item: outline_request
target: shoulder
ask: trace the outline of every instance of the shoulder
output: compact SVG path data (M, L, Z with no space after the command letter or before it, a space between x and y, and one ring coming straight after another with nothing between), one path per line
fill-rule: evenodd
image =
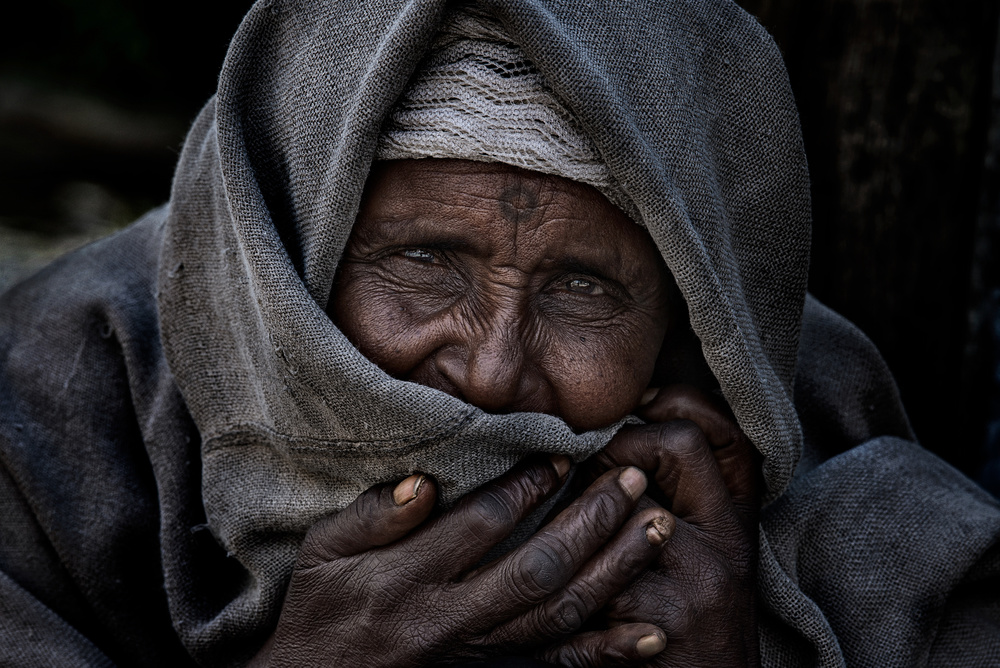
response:
M761 523L780 566L824 614L850 665L907 665L907 660L923 664L933 652L942 653L955 636L948 629L959 628L966 641L963 649L969 657L1000 656L1000 603L995 596L971 598L968 590L1000 592L1000 504L954 468L909 440L880 436L835 456L794 480L784 495L764 510Z
M68 625L127 663L158 665L181 656L167 614L160 563L160 520L155 473L144 434L154 405L166 394L157 390L171 381L161 352L155 292L163 211L156 211L117 234L67 255L0 296L0 507L6 514L9 541L0 540L0 571L8 585L35 601L36 613L24 606L13 613L19 618L63 619ZM0 614L0 639L11 617ZM136 639L127 648L119 638Z
M8 400L12 393L27 399L57 401L88 398L89 383L111 380L112 370L128 367L131 378L137 381L156 372L142 373L144 368L159 361L159 329L155 292L164 209L155 210L124 230L64 256L0 296L0 374Z
M124 230L63 256L27 279L15 285L0 296L0 345L9 346L17 335L36 333L43 327L50 327L94 311L131 312L135 321L136 316L155 317L155 288L159 253L166 209L161 208L152 211Z
M807 295L803 315L794 387L794 401L802 425L804 440L803 458L796 470L797 476L827 459L874 438L887 435L914 441L914 437L893 376L874 343L850 321L821 303L811 295Z
M115 457L111 450L121 450L125 442L137 440L135 402L157 378L161 362L155 294L160 227L158 210L125 230L61 258L0 296L0 452L3 462L24 487L58 472L66 473L85 462Z

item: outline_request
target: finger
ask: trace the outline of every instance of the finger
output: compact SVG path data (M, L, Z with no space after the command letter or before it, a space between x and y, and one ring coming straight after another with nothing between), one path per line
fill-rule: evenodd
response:
M523 615L495 629L489 636L491 643L507 646L534 646L577 632L590 616L605 606L607 602L625 590L658 556L673 533L675 519L661 508L651 508L633 516L611 541L594 556L565 586Z
M692 665L692 649L697 652L710 648L718 652L745 637L752 645L756 640L756 620L755 605L756 543L753 536L733 536L710 549L706 549L704 531L678 520L676 529L660 556L658 566L648 571L602 610L602 618L610 626L638 621L653 623L664 631L671 644L670 653L672 665Z
M637 411L636 415L649 422L666 422L677 419L691 420L701 428L714 454L727 488L736 504L757 507L760 486L760 455L739 427L729 408L723 401L689 385L670 385L657 390L654 398Z
M471 595L480 600L484 611L483 624L487 627L495 626L499 619L508 620L511 615L527 611L564 586L617 531L627 518L646 486L645 476L633 466L610 471L595 482L586 492L524 544L468 581Z
M740 431L737 424L728 407L723 403L692 385L669 385L657 390L654 398L635 412L637 416L648 422L665 422L676 419L685 419L696 423L705 433L711 447L715 448L724 447L732 443Z
M424 565L429 571L451 577L465 572L482 560L488 551L510 535L518 524L543 501L559 488L569 470L571 462L566 456L557 455L547 459L531 458L524 460L506 474L486 484L462 498L456 506L436 519L418 536L413 549L438 555L427 560ZM453 547L443 552L439 546L447 544Z
M652 624L636 623L622 625L603 631L586 632L575 636L564 642L542 652L541 658L550 663L564 666L594 668L642 663L663 651L666 646L666 637L663 631Z
M306 568L338 558L355 555L373 548L387 545L403 537L424 521L433 509L436 498L436 486L423 474L414 474L396 485L378 485L366 491L340 512L320 520L307 533L300 551L300 565Z
M642 426L620 431L605 448L593 457L594 465L599 469L628 465L634 465L650 473L659 493L651 495L679 517L691 522L708 526L729 520L734 514L729 494L703 432L695 423L685 420L674 420L669 422Z

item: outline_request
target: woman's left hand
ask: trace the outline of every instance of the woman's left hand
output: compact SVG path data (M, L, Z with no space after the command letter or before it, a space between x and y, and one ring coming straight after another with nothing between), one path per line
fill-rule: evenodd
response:
M664 388L639 414L651 424L622 430L607 447L582 466L583 483L613 467L632 465L646 471L652 483L636 510L660 506L672 512L676 527L656 562L605 608L608 627L635 622L653 623L667 634L667 647L650 661L655 666L758 666L759 660L755 581L758 546L757 520L760 501L760 456L726 410L693 387L673 386ZM573 637L547 651L543 658L564 665L592 665L590 646L600 647L604 631L590 631Z

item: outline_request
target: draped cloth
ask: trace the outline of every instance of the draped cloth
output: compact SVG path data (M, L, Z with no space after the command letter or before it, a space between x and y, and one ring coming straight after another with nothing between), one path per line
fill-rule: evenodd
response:
M430 388L390 378L353 348L325 313L337 265L353 223L381 128L446 16L443 0L349 2L259 0L232 41L215 96L195 122L180 158L169 203L119 234L65 258L0 297L0 651L2 665L239 665L255 652L275 624L298 544L311 523L345 505L368 486L422 470L435 476L445 504L501 473L529 452L566 453L579 462L603 446L621 425L576 435L558 418L536 414L491 415ZM810 223L809 182L795 107L779 53L764 29L731 2L671 0L600 5L572 0L482 0L477 7L503 25L589 136L616 184L659 248L686 304L701 354L745 433L763 454L767 497L760 530L761 642L764 665L984 665L1000 658L998 601L1000 510L994 500L915 443L891 376L869 340L843 319L805 295Z
M543 76L499 23L464 6L460 11L449 12L427 54L383 124L376 150L376 160L436 158L497 162L567 178L593 186L634 219L639 219L631 202L618 187L595 146L568 109L550 89Z

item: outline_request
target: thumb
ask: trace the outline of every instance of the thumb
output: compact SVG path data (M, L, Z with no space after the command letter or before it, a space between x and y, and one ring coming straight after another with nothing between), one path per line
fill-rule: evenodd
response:
M415 473L395 486L388 484L375 486L365 491L343 510L320 520L307 533L300 551L299 564L301 568L308 568L339 558L351 556L392 543L402 538L424 521L433 509L436 498L436 487L427 476Z
M731 497L746 522L756 525L756 514L759 509L759 493L762 486L760 467L761 456L751 442L742 431L728 406L722 401L692 386L684 385L672 385L661 388L635 414L649 422L665 422L678 419L688 420L698 425L706 437Z

